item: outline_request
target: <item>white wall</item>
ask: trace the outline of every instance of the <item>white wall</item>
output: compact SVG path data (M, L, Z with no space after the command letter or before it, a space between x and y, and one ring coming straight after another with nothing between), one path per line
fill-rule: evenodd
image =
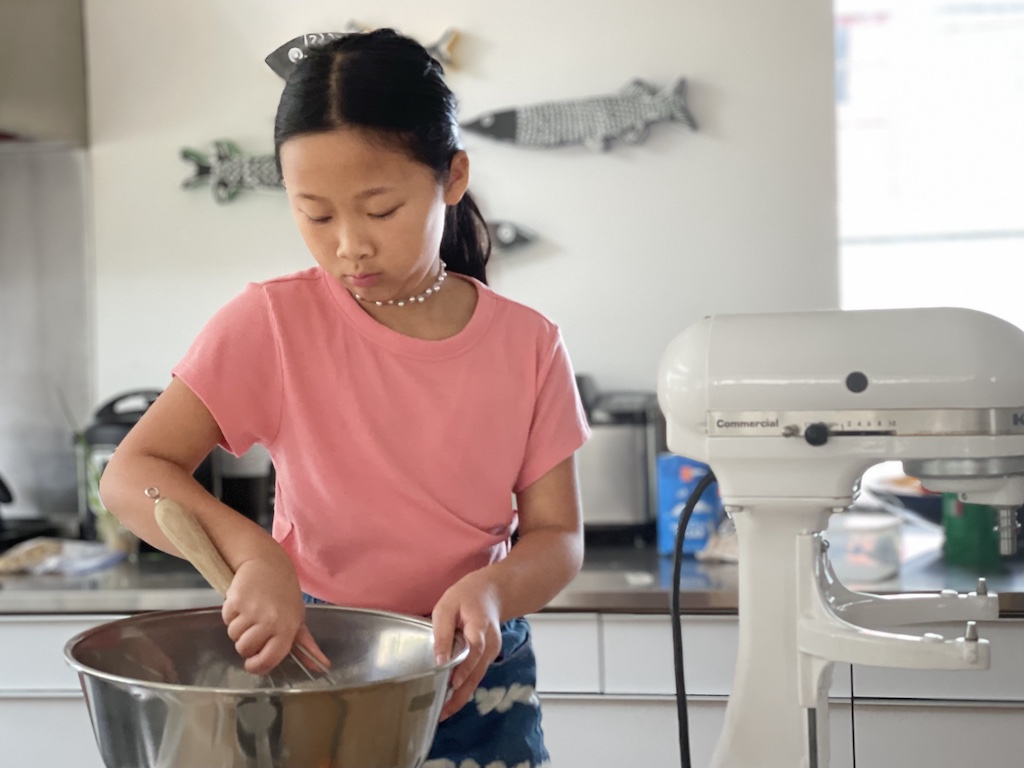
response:
M461 0L369 2L253 0L86 0L95 222L98 354L97 397L140 385L164 385L169 370L208 316L247 282L311 265L280 193L249 194L227 205L216 205L207 189L180 189L189 171L178 150L227 136L255 154L271 151L273 118L282 83L261 61L275 47L304 31L341 30L350 19L372 26L391 26L431 43L450 25L462 31L449 77L465 119L496 108L613 92L637 76L663 86L682 74L691 79L691 106L701 130L692 135L673 125L656 125L646 143L595 155L582 148L530 151L466 134L475 191L487 218L512 220L538 232L543 240L495 265L491 282L498 290L546 313L561 325L578 371L595 373L604 386L654 388L659 354L682 327L709 312L831 308L838 304L831 7L816 0L752 3L741 0L665 0L484 3Z

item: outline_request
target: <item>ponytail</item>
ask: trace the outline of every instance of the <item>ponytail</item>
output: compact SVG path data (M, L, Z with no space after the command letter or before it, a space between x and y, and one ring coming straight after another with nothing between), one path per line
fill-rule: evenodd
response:
M456 205L447 207L445 218L445 225L440 248L440 256L450 271L474 278L482 283L487 284L486 269L491 253L492 245L489 233L484 219L468 190Z

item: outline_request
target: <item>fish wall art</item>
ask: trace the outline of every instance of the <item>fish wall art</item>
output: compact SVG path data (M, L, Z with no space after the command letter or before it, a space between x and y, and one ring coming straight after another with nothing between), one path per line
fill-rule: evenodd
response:
M234 200L242 190L283 190L283 183L273 154L253 155L243 153L236 143L228 140L213 141L212 151L205 152L190 148L183 148L180 153L181 158L193 165L193 174L184 181L182 186L188 190L208 183L217 202L226 203ZM511 251L533 242L536 238L535 232L509 221L497 220L485 222L496 254Z
M235 143L227 140L213 141L213 150L209 153L190 148L180 150L182 159L193 164L195 173L183 182L184 188L193 188L209 182L216 200L222 203L232 201L242 190L271 189L282 189L283 185L274 155L252 155L243 153Z
M641 79L634 79L616 94L574 100L542 103L488 113L461 125L463 129L495 139L531 147L550 147L581 144L594 151L606 151L615 139L631 144L640 143L646 138L650 124L663 121L679 122L692 131L698 128L687 104L686 78L680 78L660 92L653 84Z
M321 46L348 33L370 31L370 29L350 20L344 32L331 32L311 33L297 37L280 46L265 58L266 64L283 79L287 79L297 62L306 56L310 49ZM458 36L458 30L449 27L435 43L424 47L444 68L451 68L454 64L451 50Z

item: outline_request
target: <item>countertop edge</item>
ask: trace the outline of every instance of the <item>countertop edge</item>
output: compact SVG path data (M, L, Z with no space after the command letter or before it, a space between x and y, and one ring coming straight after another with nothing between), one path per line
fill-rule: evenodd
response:
M124 615L152 611L186 610L222 605L222 598L211 588L181 589L98 590L94 592L50 590L0 593L0 617L16 615ZM670 611L670 594L667 590L652 589L621 591L565 591L536 613L580 613L669 615ZM686 615L738 615L737 593L726 591L682 591L680 595L680 613ZM1024 619L1024 593L1000 593L999 598L999 619Z

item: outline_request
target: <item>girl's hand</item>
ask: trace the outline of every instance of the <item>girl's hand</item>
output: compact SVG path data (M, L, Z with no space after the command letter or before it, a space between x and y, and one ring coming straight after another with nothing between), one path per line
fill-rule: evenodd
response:
M459 710L470 700L488 668L501 651L500 608L496 587L479 571L466 576L446 591L436 605L432 615L435 639L435 654L440 665L450 660L456 631L460 631L470 647L468 656L452 673L452 695L442 711L441 720L445 719Z
M297 578L289 562L255 559L244 562L236 571L222 608L222 616L227 628L227 632L239 654L245 659L245 669L252 674L266 675L286 657L296 642L302 645L328 667L329 662L304 625L305 611Z

